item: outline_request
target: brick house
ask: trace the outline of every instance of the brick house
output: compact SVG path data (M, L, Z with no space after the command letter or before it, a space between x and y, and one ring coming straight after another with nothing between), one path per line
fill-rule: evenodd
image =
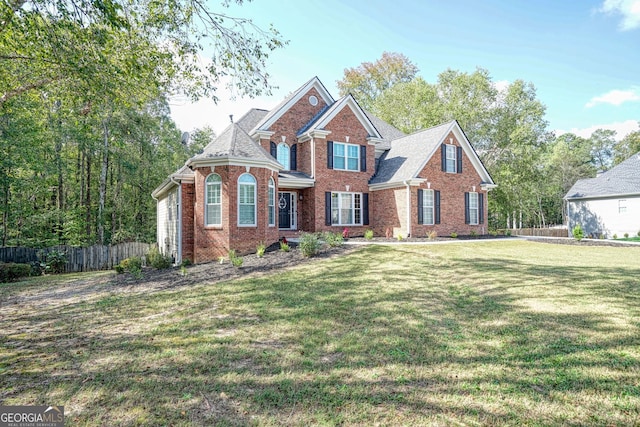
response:
M157 201L158 243L162 251L173 256L177 263L186 258L194 262L210 261L226 255L230 248L245 253L254 251L259 241L269 245L283 236L292 236L299 232L340 231L348 227L351 236L361 236L369 228L377 235L423 236L432 230L440 235L486 233L487 194L495 185L458 123L454 121L407 135L362 109L350 94L335 101L318 78L314 77L270 111L252 109L226 129L199 154L188 160L185 165L165 180L152 194Z

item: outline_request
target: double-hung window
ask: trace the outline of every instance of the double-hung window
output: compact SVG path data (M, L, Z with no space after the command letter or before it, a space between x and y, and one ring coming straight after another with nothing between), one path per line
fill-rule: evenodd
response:
M434 206L435 208L434 197L434 190L427 189L425 190L420 190L423 192L422 199L422 210L423 214L422 219L422 224L427 225L434 225L435 223Z
M474 225L479 224L478 199L478 192L469 192L469 224Z
M333 168L338 170L359 171L360 169L360 146L358 145L333 142Z
M618 208L619 214L622 214L627 212L627 203L626 199L622 199L618 200Z
M450 145L446 144L446 172L455 173L457 172L456 168L457 160L457 147L454 145Z
M355 193L335 192L331 194L331 225L362 225L362 193Z
M277 147L277 161L284 166L284 170L291 170L290 163L290 147L284 143L280 143Z
M251 174L245 173L238 178L238 226L256 226L256 179Z
M211 174L206 178L205 185L205 226L222 226L221 210L221 185L222 181L220 175L216 174Z

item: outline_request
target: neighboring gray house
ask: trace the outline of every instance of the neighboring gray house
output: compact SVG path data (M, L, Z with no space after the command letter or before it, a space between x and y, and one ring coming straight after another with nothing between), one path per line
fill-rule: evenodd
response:
M574 228L576 224L580 224L587 236L612 238L615 233L620 238L626 233L634 237L640 230L640 151L615 167L595 178L578 180L564 197L567 203L567 214L569 233Z

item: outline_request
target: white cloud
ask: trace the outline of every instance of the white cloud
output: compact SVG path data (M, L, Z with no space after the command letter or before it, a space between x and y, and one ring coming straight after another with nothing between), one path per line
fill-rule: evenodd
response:
M581 129L575 128L568 130L555 130L555 134L558 136L568 132L584 138L589 138L594 131L598 129L613 130L617 132L615 138L618 142L631 132L640 130L639 122L635 120L628 120L623 122L617 122L606 124L596 125Z
M605 0L599 10L602 12L612 14L622 14L622 21L619 28L624 31L627 30L631 30L636 28L640 28L640 0Z
M618 106L625 102L631 102L640 101L640 91L635 87L628 90L612 90L602 95L592 98L585 106L586 108L590 108L595 106L599 104L609 104L613 105Z

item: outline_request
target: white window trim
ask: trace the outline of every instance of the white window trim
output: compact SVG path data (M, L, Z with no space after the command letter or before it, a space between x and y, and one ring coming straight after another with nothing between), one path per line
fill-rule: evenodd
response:
M237 223L238 227L257 227L257 181L255 177L249 173L244 173L238 177L237 184ZM253 186L253 201L254 199L253 208L254 214L253 216L254 222L250 224L240 224L240 211L241 203L240 190L241 186ZM240 183L240 179L246 175L252 177L255 182L251 184L247 183Z
M276 160L284 166L284 170L290 170L291 160L291 150L290 146L285 143L280 143L277 145L276 152ZM286 150L287 163L286 164L280 161L280 156L281 150Z
M422 200L422 208L423 212L422 215L423 220L422 225L435 225L435 191L432 189L422 189L423 193ZM431 206L427 206L427 194L431 194ZM431 222L427 222L427 211L431 211Z
M331 214L332 222L331 226L362 226L363 216L363 193L351 192L331 192L331 199L332 203L331 208ZM349 195L353 196L351 200L351 216L355 221L356 215L356 199L355 195L358 195L360 200L360 223L341 223L341 217L340 212L342 209L341 207L342 195ZM334 195L338 195L338 223L333 223L333 213L334 209L333 202Z
M446 151L445 168L447 173L457 173L457 146L450 144L446 144ZM448 166L449 160L453 160L453 166L451 171L447 166ZM449 156L450 151L453 153L453 157Z
M344 142L337 142L333 141L333 169L338 170L352 172L360 172L360 161L361 163L360 154L360 145L356 144L351 144ZM344 145L344 168L340 168L336 167L336 157L335 153L337 145ZM348 156L348 147L357 147L356 152L357 150L356 165L356 169L348 169L348 160L354 158Z
M267 215L268 221L268 227L275 227L277 222L276 217L277 219L276 200L276 193L275 183L273 178L269 178L268 189L268 211ZM269 217L273 212L273 222L269 221Z
M204 219L205 227L222 227L222 180L219 174L212 173L205 178L205 212ZM208 199L209 185L215 185L219 186L220 202L216 204L209 204ZM210 205L213 206L220 206L220 223L208 223L208 213ZM217 176L221 180L214 184L209 184L208 181L211 176Z
M479 197L477 192L469 192L469 225L479 225ZM472 210L473 211L475 211L475 222L473 222ZM474 199L475 197L475 207L471 207L473 206L472 199Z

